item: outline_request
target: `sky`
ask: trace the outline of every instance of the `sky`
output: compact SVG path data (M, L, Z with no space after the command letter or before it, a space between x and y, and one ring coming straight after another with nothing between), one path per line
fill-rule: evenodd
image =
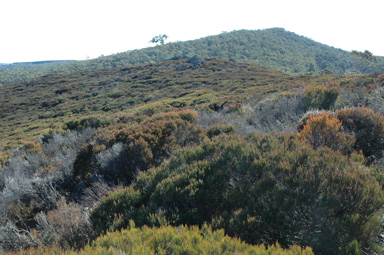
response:
M354 50L362 51L367 50L378 56L384 56L384 23L383 16L384 0L324 0L320 1L306 0L197 0L190 1L178 0L22 0L0 0L0 63L7 63L50 60L82 60L120 52L153 46L149 42L155 35L164 34L169 35L168 42L192 40L235 30L247 29L252 30L279 27L327 45L349 51Z

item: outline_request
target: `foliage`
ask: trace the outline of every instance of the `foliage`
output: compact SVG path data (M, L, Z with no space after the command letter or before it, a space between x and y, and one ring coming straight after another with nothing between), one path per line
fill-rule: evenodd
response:
M336 114L337 118L342 122L343 127L346 132L355 136L356 140L354 144L354 148L357 152L361 150L364 155L368 160L368 162L372 162L375 159L383 157L384 141L384 119L382 115L378 113L376 113L371 109L363 107L357 107L355 108L345 108L337 111Z
M211 226L204 224L202 228L181 226L177 227L163 226L159 228L149 228L145 226L141 229L131 227L120 232L113 232L100 237L90 245L88 245L83 249L77 252L70 250L65 251L57 247L25 250L9 254L16 254L21 255L26 254L30 255L37 254L110 254L171 254L177 255L186 254L225 254L284 255L313 255L311 248L301 248L297 246L293 246L286 250L282 249L279 244L273 245L267 248L263 245L255 246L250 245L243 242L238 239L233 239L225 235L223 230L212 231Z
M192 57L196 55L203 57L229 59L238 62L249 62L286 73L320 73L325 70L337 74L350 73L356 71L367 73L383 69L384 58L378 56L376 65L362 65L359 59L355 54L328 46L298 35L280 28L261 30L241 30L184 42L179 42L164 44L164 53L161 60L182 57ZM56 62L49 65L40 65L24 63L0 66L0 85L32 80L45 75L56 73L68 73L114 67L121 67L130 65L154 63L159 60L158 49L153 47L143 49L124 52L108 56L102 56L95 59L65 63ZM155 41L160 42L164 35L154 37ZM1 73L2 69L8 70Z
M108 126L111 122L110 120L98 117L99 116L89 116L76 120L72 120L66 123L65 124L65 129L74 130L79 130L87 128L93 128L95 129Z
M230 125L216 125L211 127L210 127L207 132L207 136L210 138L217 136L221 134L233 134L235 131L235 127Z
M330 83L326 86L311 86L311 85L304 88L303 93L303 103L304 107L308 110L315 109L321 109L328 110L335 102L339 94L339 89L337 84L333 83Z
M215 229L223 229L227 234L255 244L273 244L278 241L285 248L294 244L313 247L318 254L359 254L376 249L371 240L379 240L380 222L383 193L376 181L383 185L382 133L384 106L383 74L322 75L287 75L248 63L235 62L241 55L230 61L198 57L192 50L180 53L177 44L164 44L164 58L171 58L171 50L185 58L178 57L156 64L116 67L102 69L44 76L28 82L4 85L0 91L0 147L0 185L0 252L40 245L54 246L54 252L62 253L62 247L82 248L94 227L97 234L127 227L133 219L138 226L186 225L203 227L207 222ZM337 73L350 70L347 62L337 64L337 57L322 52L307 67L313 72L324 69ZM213 36L204 41L216 49L215 54L225 53L227 44L216 44ZM270 30L260 42L268 49L266 42L283 31ZM305 111L312 108L340 109L337 113ZM281 135L276 132L294 132L301 118L299 134ZM143 61L155 62L156 52L149 57L141 55ZM286 48L295 35L284 36ZM274 61L286 61L280 57L263 62L273 65ZM239 31L237 39L240 43L247 31ZM363 153L368 160L352 152L352 148ZM288 72L291 66L300 69L298 61L282 71ZM100 58L97 66L101 67L109 61L107 56L104 63ZM209 54L201 46L198 55ZM254 59L252 53L243 51L250 56L243 61ZM88 211L92 213L90 226ZM366 107L347 109L359 105Z
M190 111L179 111L153 115L140 121L140 125L134 125L125 129L116 131L111 137L102 138L100 144L87 144L78 154L74 164L74 175L87 183L92 182L96 175L102 175L108 182L129 184L133 181L139 171L144 171L154 166L157 166L172 155L173 152L179 148L199 143L205 135L204 131L191 123L197 119L197 113ZM104 145L103 150L99 151L100 145Z
M78 149L85 143L89 142L93 133L90 129L86 129L80 132L76 131L65 134L54 134L42 144L31 143L23 148L10 150L12 155L0 169L0 250L6 251L29 247L48 242L47 238L61 244L67 242L74 244L66 234L62 232L63 227L59 230L60 224L66 225L67 234L78 225L84 227L81 223L86 222L84 215L80 216L77 205L58 202L63 195L72 200L78 199L83 187L73 180L72 166ZM74 235L84 233L85 227L77 233L70 233ZM72 221L68 215L79 217ZM39 224L40 232L33 232ZM46 224L42 224L42 219L46 219ZM59 204L60 209L56 209Z
M305 109L303 105L303 97L301 91L294 89L291 91L277 92L271 95L262 97L253 95L248 102L242 104L242 110L248 123L252 126L255 132L263 132L267 133L280 132L285 132L290 133L295 132L297 123L305 112Z
M150 43L156 43L154 44L160 43L160 45L164 45L165 44L165 40L169 37L165 34L161 35L161 34L157 36L156 36L151 39Z
M79 129L87 127L101 128L115 123L116 117L121 113L135 113L149 116L158 113L183 109L197 109L206 107L217 102L228 102L244 98L251 92L263 94L288 89L292 86L292 77L251 64L212 59L205 59L204 63L195 68L195 64L188 63L189 59L178 59L163 62L160 66L149 64L145 66L140 65L132 67L106 69L68 74L55 74L39 78L26 84L22 83L4 86L0 91L0 110L1 114L0 125L2 129L0 136L0 146L10 145L14 146L15 140L31 140L41 134L52 132L56 133L65 131L65 129ZM297 84L303 83L308 77L298 78Z
M366 72L366 70L372 70L372 69L376 71L380 70L378 65L377 68L379 70L375 70L376 65L378 61L378 60L372 53L367 50L366 49L363 53L358 51L354 50L351 52L351 56L353 63L354 61L354 71L357 72Z
M356 140L354 136L344 133L341 128L343 123L336 117L332 114L325 112L323 112L317 115L311 115L305 120L305 124L300 131L297 136L299 141L310 144L314 149L316 149L322 146L326 146L334 150L340 150L343 154L348 155L352 152L354 144Z
M224 228L227 234L239 237L247 242L272 244L278 240L284 247L296 244L313 246L315 254L343 254L343 248L355 242L361 249L370 245L370 240L379 232L378 219L375 213L382 207L383 195L375 179L361 163L326 148L315 150L296 142L294 137L278 136L253 135L247 138L235 136L221 136L205 141L199 146L179 151L174 158L159 167L140 174L136 182L131 187L113 192L100 203L91 213L91 220L96 232L103 233L108 230L120 229L127 226L132 218L137 225L157 225L161 223L153 219L153 215L163 214L172 225L177 226L181 224L201 225L205 222L211 222L217 228Z
M345 154L350 154L353 150L358 153L362 153L366 159L366 163L371 164L373 161L382 159L384 146L384 118L380 113L376 113L371 109L364 107L349 107L336 111L336 113L328 112L309 112L300 122L298 128L298 137L300 141L310 143L315 149L321 146L327 146L335 150L339 150Z
M57 208L46 213L40 213L36 215L37 227L37 235L43 244L50 246L54 244L64 249L72 248L77 249L81 248L87 243L91 233L90 224L87 215L79 205L71 203L67 203L64 197L58 201Z
M208 109L216 111L231 104L245 105L239 107L241 115L251 126L250 128L265 132L293 131L296 123L303 113L301 88L305 85L312 87L322 87L325 92L332 88L329 84L332 80L341 87L337 103L334 107L341 108L347 105L364 105L383 111L383 90L380 85L380 76L364 75L336 76L291 76L257 66L252 64L213 59L203 59L198 65L189 58L180 58L172 60L164 61L160 66L152 64L132 66L121 68L108 68L95 71L77 72L69 74L54 74L36 79L27 83L10 84L0 89L0 126L2 130L0 134L0 146L18 146L21 140L33 140L41 134L63 132L67 129L80 129L85 127L102 128L109 125L113 125L120 114L152 115L163 112L185 109L203 110ZM317 94L310 100L317 102ZM243 132L238 127L237 132Z

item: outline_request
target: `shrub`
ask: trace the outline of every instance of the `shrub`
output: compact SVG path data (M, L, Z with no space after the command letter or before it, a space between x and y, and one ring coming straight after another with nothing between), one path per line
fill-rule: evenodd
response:
M41 144L24 142L24 149L12 149L8 152L10 156L5 165L1 167L0 172L0 250L6 251L29 247L41 243L37 236L32 234L30 230L36 228L37 222L35 216L39 213L43 214L56 208L57 202L64 193L70 198L79 197L74 195L82 189L82 187L77 186L73 179L72 167L78 148L92 137L93 131L88 128L80 132L69 132L65 134L52 134L44 139L44 143Z
M196 112L192 111L189 111L186 110L178 112L178 114L181 119L189 122L192 123L196 121L198 117Z
M108 230L120 229L128 226L131 219L139 226L146 225L151 226L161 224L152 218L161 212L169 223L176 226L181 224L201 225L205 222L211 222L215 228L222 228L231 236L236 236L249 243L256 244L261 242L272 244L278 240L285 248L295 243L313 247L316 254L341 254L344 248L356 243L361 249L370 245L370 241L380 230L377 213L384 201L380 186L358 158L347 158L336 152L324 147L314 150L307 145L298 143L293 136L273 136L253 135L247 138L236 136L225 136L215 137L211 140L205 140L200 145L177 152L176 156L161 166L140 174L136 181L131 187L110 193L91 213L91 221L97 233L103 233Z
M38 235L42 243L50 246L54 244L65 249L71 248L78 249L82 247L87 243L91 233L91 229L87 214L79 205L66 202L65 198L62 198L58 203L57 208L46 213L40 213L36 216Z
M308 110L313 109L323 109L328 110L335 102L339 94L339 89L337 84L335 83L330 83L325 86L316 86L310 85L304 88L303 93L303 103L304 107Z
M302 101L302 95L295 91L292 92L278 93L262 99L264 100L258 101L257 99L251 100L247 104L243 104L242 109L248 122L255 130L255 132L264 132L268 133L279 132L294 132L297 123L305 111Z
M225 134L234 134L235 130L236 130L234 126L228 125L222 124L224 125L216 125L209 128L207 132L207 136L210 138L214 137L224 133Z
M354 144L354 148L357 152L361 150L364 155L368 160L368 162L372 162L375 159L380 158L384 155L382 151L384 148L384 119L382 115L368 108L362 107L357 107L355 108L347 108L337 111L336 114L337 118L341 121L345 132L346 132L356 137L356 141Z
M139 124L130 126L118 131L109 138L101 142L106 146L99 144L87 144L78 154L74 164L74 174L88 185L95 179L97 175L102 175L107 182L116 184L120 183L128 185L134 180L138 172L147 170L152 167L160 165L163 161L171 156L174 151L181 147L196 144L205 136L204 130L191 123L190 121L195 121L197 117L196 113L192 111L180 111L154 115L152 117L140 118L137 120Z
M13 222L8 221L7 223L2 222L0 229L0 253L2 254L8 251L12 251L21 249L25 248L26 249L30 247L34 247L40 244L38 240L31 235L28 231L19 228L19 227L15 226Z
M26 151L33 152L41 152L42 150L42 149L41 145L33 141L22 141L23 146Z
M88 184L90 184L94 175L100 168L100 167L97 161L96 156L93 150L94 149L94 145L90 143L86 144L85 144L81 150L79 150L73 165L74 176L79 179L80 179Z
M38 244L36 240L30 236L29 229L33 228L36 224L34 217L36 213L40 211L49 210L53 208L59 196L58 191L53 188L53 183L60 180L62 178L49 172L46 174L39 173L43 167L49 167L47 160L40 153L23 151L13 153L21 154L10 159L8 164L0 170L0 250L6 251L29 247Z
M279 244L273 245L266 248L264 245L254 246L247 244L238 239L233 239L225 235L223 230L212 231L211 227L205 224L201 228L181 226L177 227L163 226L159 228L153 228L143 227L142 229L131 227L120 232L109 233L100 237L82 250L75 252L71 250L66 251L55 246L51 248L45 248L41 247L37 249L24 250L14 254L22 255L25 254L31 255L36 254L100 254L130 254L134 255L139 254L145 255L156 254L172 254L176 255L189 254L194 254L198 255L207 254L242 254L265 255L313 255L312 251L309 247L304 248L293 246L286 250L282 249Z
M66 123L65 122L64 129L74 130L78 130L88 128L92 128L96 129L102 127L109 126L107 125L111 124L111 121L104 118L102 118L98 116L91 116L77 120L73 120Z
M316 149L322 146L326 146L334 150L338 150L347 155L351 153L353 149L353 145L356 139L351 135L342 132L342 122L333 115L326 112L323 112L317 115L311 115L305 120L300 132L299 132L297 136L299 141L310 144L314 149Z

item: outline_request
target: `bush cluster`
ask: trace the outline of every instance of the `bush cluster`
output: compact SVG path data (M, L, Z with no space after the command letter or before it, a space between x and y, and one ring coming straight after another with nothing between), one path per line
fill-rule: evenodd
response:
M207 136L210 138L217 136L221 134L232 134L234 133L236 129L234 126L222 124L223 125L216 125L209 128L207 132Z
M67 203L64 197L63 197L58 201L57 208L46 213L41 212L36 215L37 227L36 225L37 232L36 237L42 244L49 245L53 244L65 249L71 248L78 249L84 246L87 242L91 235L91 226L87 214L82 207L77 204L71 203Z
M171 156L175 150L182 147L199 143L201 139L205 136L204 130L191 123L197 119L197 113L190 111L180 111L154 115L141 120L138 124L130 126L116 132L109 137L101 139L99 143L87 144L83 148L78 154L74 164L74 175L87 183L92 183L96 176L101 175L106 180L110 182L128 184L133 180L139 172L160 165L163 161Z
M300 131L297 136L299 141L307 143L311 145L315 149L324 146L340 151L345 155L349 155L353 150L353 146L356 140L357 139L353 136L344 132L342 128L342 122L336 117L331 113L323 112L317 115L310 115L304 120L305 124L299 127Z
M310 85L304 88L303 93L303 103L304 107L308 110L315 109L321 109L328 110L335 102L339 94L339 89L338 84L334 82L330 82L325 86L316 86Z
M93 130L86 129L81 131L75 131L64 134L53 134L44 142L40 144L33 142L24 142L24 147L10 150L11 156L0 169L0 251L16 250L44 243L49 244L53 243L62 244L66 242L73 244L70 239L74 237L57 234L61 219L62 225L66 225L65 230L77 237L77 242L86 242L89 236L85 235L84 238L78 238L77 228L79 222L73 223L61 209L65 208L58 203L63 195L72 200L76 198L81 187L77 187L72 178L72 166L79 148L90 140L93 135ZM41 225L38 217L48 214L45 226ZM41 227L40 235L31 230ZM47 229L54 231L48 234ZM49 235L54 238L44 238ZM80 215L84 212L80 212L76 215ZM55 241L60 239L64 241Z
M221 254L278 255L313 255L311 248L302 248L297 246L293 246L286 250L282 249L279 244L273 245L267 248L263 245L254 246L245 243L238 239L233 239L225 235L223 230L212 231L210 225L204 224L201 228L181 226L177 227L165 226L158 228L149 228L145 226L141 229L132 226L120 232L113 232L99 238L83 249L77 252L70 250L64 250L57 247L47 248L41 247L37 249L23 250L13 254L21 255L46 254L81 254L85 255L90 254L126 254L130 254L134 255L139 254L145 255L156 254L190 255Z
M104 125L92 117L69 124L74 130L59 134L52 133L43 137L41 143L24 141L22 148L6 151L0 172L0 252L27 248L33 246L44 245L34 250L24 250L19 254L78 254L124 254L170 254L312 254L311 250L297 247L312 247L316 254L361 255L365 252L376 252L378 247L373 241L380 232L381 205L384 201L381 170L367 165L382 157L384 134L384 119L380 114L363 107L342 109L335 112L311 111L301 120L297 134L249 134L251 130L260 130L256 124L265 121L269 112L273 114L266 126L266 130L279 130L279 125L295 123L301 113L283 115L284 104L305 113L299 106L303 99L301 95L290 92L253 104L243 105L242 111L223 110L202 118L216 117L197 126L197 112L182 111L145 115L125 114L112 125L97 131ZM243 113L248 120L247 130L241 123L227 122L230 117L242 118ZM235 132L248 135L234 135ZM275 100L281 104L274 106ZM92 239L90 246L85 244ZM101 234L106 235L95 240Z
M367 157L370 162L377 158L381 158L383 156L384 142L384 119L382 115L378 113L376 113L371 109L364 107L357 107L353 108L347 108L337 111L336 115L339 120L342 121L344 130L348 133L353 135L356 139L354 147L357 152L361 150L365 157Z
M264 243L272 244L278 241L286 248L294 244L313 247L315 254L347 254L352 248L356 250L355 254L361 254L362 249L370 246L371 238L379 232L379 219L376 214L384 201L380 186L358 159L349 159L327 148L315 150L308 146L297 142L293 136L252 135L247 138L236 136L217 136L192 148L181 150L169 161L157 168L141 173L135 183L128 188L117 190L104 199L91 213L91 221L96 233L105 233L109 230L117 230L127 227L131 219L139 226L157 226L162 224L159 215L163 217L171 224L177 226L181 224L202 225L206 222L211 222L214 228L223 228L228 235L238 237L247 242L254 244Z
M373 111L374 110L364 107L354 107L352 108L345 108L334 112L314 112L309 114L300 121L298 128L298 140L311 144L315 149L321 146L326 146L335 150L339 150L345 154L350 154L352 150L358 153L362 153L365 157L369 165L374 161L383 157L384 141L384 119L382 115Z

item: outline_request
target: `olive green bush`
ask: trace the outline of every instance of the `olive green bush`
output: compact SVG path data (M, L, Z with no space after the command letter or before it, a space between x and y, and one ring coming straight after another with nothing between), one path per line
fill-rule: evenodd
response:
M163 226L159 228L149 228L145 226L141 229L133 227L132 222L130 227L119 232L111 232L99 238L83 249L77 252L70 250L64 250L55 246L51 248L41 247L36 249L24 250L12 254L24 255L45 254L84 254L101 255L130 254L135 255L139 254L146 255L154 254L193 255L239 254L268 255L313 255L312 251L309 247L303 248L297 246L293 246L285 250L278 244L267 247L263 245L253 246L245 243L238 239L233 239L225 235L223 230L212 231L211 227L205 223L201 228L195 227L178 226L180 227Z
M355 136L356 140L354 147L356 151L361 151L368 160L370 162L383 156L384 142L384 117L380 114L375 112L371 109L364 107L357 107L353 108L345 108L337 111L336 114L337 118L342 122L343 127L346 132Z
M100 203L91 213L91 221L96 233L105 233L109 230L117 230L128 226L131 219L138 225L158 226L163 224L162 216L171 224L177 226L181 224L200 225L210 221L214 228L223 228L228 235L238 237L247 242L254 244L272 244L278 241L284 248L296 244L313 247L315 254L360 254L364 248L373 247L371 241L380 231L378 212L383 204L383 195L380 187L375 179L363 165L362 157L347 157L326 147L315 150L310 146L297 142L294 136L278 135L253 135L246 137L221 135L203 142L198 146L178 151L175 156L159 167L141 173L134 184L127 188L114 191Z
M218 135L223 134L221 133L228 134L233 134L236 130L235 126L222 124L220 125L216 125L209 128L207 132L207 136L210 138L211 138Z
M321 109L328 110L335 102L339 94L339 89L337 84L335 83L329 83L328 85L324 86L316 86L310 85L303 89L303 103L304 107L308 110L315 109Z

